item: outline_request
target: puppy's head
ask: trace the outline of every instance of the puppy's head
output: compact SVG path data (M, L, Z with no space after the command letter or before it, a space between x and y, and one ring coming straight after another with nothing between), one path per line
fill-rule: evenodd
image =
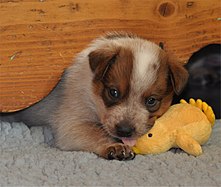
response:
M108 133L112 136L122 140L125 144L133 145L136 139L147 132L152 126L156 118L162 115L167 110L171 103L174 92L179 95L187 81L188 75L182 64L171 62L163 50L155 44L140 38L136 36L119 34L121 35L109 35L94 42L93 49L89 54L89 62L91 70L93 73L92 87L95 99L101 120L101 122Z

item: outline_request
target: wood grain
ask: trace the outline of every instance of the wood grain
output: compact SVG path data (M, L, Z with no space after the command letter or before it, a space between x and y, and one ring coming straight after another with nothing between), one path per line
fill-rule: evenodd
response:
M19 110L27 107L37 102L47 95L53 88L59 80L64 69L71 64L74 56L89 44L92 39L108 31L121 30L132 32L157 43L163 42L165 48L168 53L183 62L187 61L193 52L208 44L215 43L221 43L221 22L219 18L221 17L221 5L220 0L166 0L96 0L11 0L0 0L0 111L5 112L9 112Z

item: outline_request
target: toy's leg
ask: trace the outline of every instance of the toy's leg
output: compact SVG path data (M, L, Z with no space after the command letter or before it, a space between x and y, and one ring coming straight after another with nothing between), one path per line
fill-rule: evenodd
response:
M178 147L179 147L189 154L196 156L198 156L202 154L202 149L200 144L190 136L189 135L184 133L185 132L179 132L177 135L176 139L176 143Z

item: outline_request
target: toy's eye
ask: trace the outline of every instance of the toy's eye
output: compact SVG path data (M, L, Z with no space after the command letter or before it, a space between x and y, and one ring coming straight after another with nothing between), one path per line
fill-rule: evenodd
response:
M149 132L148 137L152 137L153 135L154 134L150 133Z

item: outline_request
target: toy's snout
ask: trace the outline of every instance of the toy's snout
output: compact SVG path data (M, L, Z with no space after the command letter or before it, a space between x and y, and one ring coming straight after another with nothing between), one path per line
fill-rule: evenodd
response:
M155 150L154 152L154 150L156 146L156 141L152 140L154 138L152 133L148 133L146 134L139 139L138 140L136 143L136 145L132 148L135 153L138 154L147 154L154 153L157 151Z
M150 132L144 135L140 138L137 141L135 146L131 148L133 149L133 151L137 154L158 154L166 151L170 149L171 145L170 143L170 139L168 136L164 135L157 134L153 132L150 131Z

